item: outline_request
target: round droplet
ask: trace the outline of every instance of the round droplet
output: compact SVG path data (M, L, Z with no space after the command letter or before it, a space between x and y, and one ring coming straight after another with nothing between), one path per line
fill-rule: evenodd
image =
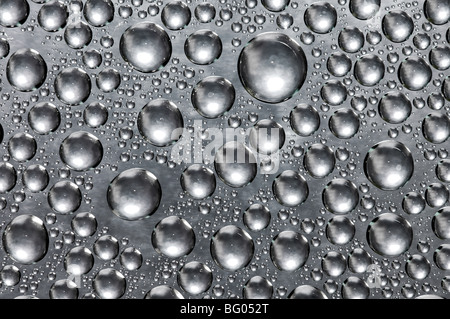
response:
M3 234L3 246L6 252L12 259L21 264L33 264L43 259L47 252L49 243L49 239L46 227L41 219L33 215L21 215L14 218L6 227Z
M41 134L48 134L55 131L59 127L61 120L60 112L54 104L47 102L39 103L32 107L28 114L28 121L30 126L36 133Z
M443 159L445 160L441 160L436 166L436 175L440 181L447 183L450 183L450 160L448 159Z
M212 272L210 268L204 264L199 262L194 261L186 264L179 270L177 278L178 283L181 288L185 291L193 295L198 295L207 291L211 286L213 280L213 276Z
M426 278L429 274L431 270L431 266L428 260L424 257L420 255L412 255L408 260L406 264L406 271L409 277L415 280L422 280Z
M324 256L321 262L322 268L325 274L332 277L338 277L342 275L345 271L347 267L346 262L346 260L343 255L337 252L333 251L331 251Z
M83 115L84 120L87 125L92 128L97 128L105 124L108 119L108 111L106 107L101 103L97 102L94 102L90 104L85 108Z
M440 71L447 70L450 66L450 48L447 46L437 46L430 51L429 59L432 66L438 70L442 70Z
M37 89L42 86L47 76L47 64L38 51L31 49L19 49L13 54L9 58L6 69L6 75L9 82L14 88L22 92L29 92Z
M252 239L247 232L236 226L232 225L223 227L215 233L211 241L211 253L214 260L221 268L230 271L235 271L245 267L249 264L253 257L254 251L254 244Z
M271 215L269 209L265 206L261 204L253 204L243 213L243 220L245 225L249 230L254 231L260 231L266 228L269 224L271 219Z
M29 190L34 193L42 191L46 188L49 182L49 176L47 170L41 165L35 164L30 166L22 173L22 182L25 187Z
M103 235L96 240L93 247L94 253L102 260L107 261L116 258L119 252L119 245L118 240L114 237L110 235Z
M306 170L312 177L317 178L323 178L330 174L334 170L335 164L335 159L333 151L327 146L322 144L314 144L309 147L304 157L303 164Z
M309 285L301 285L294 289L290 294L288 298L291 299L306 299L304 300L313 299L328 299L328 298L324 292L323 292L319 289Z
M210 196L214 193L216 186L216 179L213 171L199 164L193 164L186 169L181 176L180 182L182 187L184 191L188 192L193 198L198 199L203 199Z
M431 113L426 116L422 123L422 131L425 138L430 142L436 144L440 144L445 142L449 138L450 134L450 119L446 114L442 113Z
M87 46L91 41L93 36L92 31L88 24L82 21L80 21L68 25L65 30L64 34L64 38L68 46L73 49L81 49Z
M148 140L152 144L156 146L163 147L176 143L182 136L184 124L183 117L177 106L172 102L166 99L157 99L151 101L143 107L139 114L137 122L140 134Z
M66 104L73 105L79 105L87 100L91 92L91 81L89 75L83 70L79 68L75 67L70 67L72 68L67 68L60 72L57 76L54 83L55 89L56 94L61 101Z
M331 131L337 138L344 139L349 139L355 135L358 131L360 126L360 122L358 117L356 113L350 108L343 108L336 111L330 118L329 123L329 127Z
M320 118L317 110L312 106L305 104L299 104L291 111L290 116L290 123L293 131L297 134L301 136L306 137L311 135L319 128L320 124Z
M295 271L304 265L308 259L310 248L307 239L299 233L292 231L281 231L272 241L270 251L272 261L277 268L283 271Z
M122 36L120 42L120 52L124 60L130 63L138 71L146 73L152 73L158 71L168 63L172 53L172 45L169 37L162 27L156 24L148 22L141 22L127 29Z
M83 53L83 58L82 58L84 65L90 69L95 69L99 67L102 62L102 57L101 53L97 50L93 49L89 50L88 50Z
M408 90L415 91L421 90L426 87L432 78L432 73L431 69L427 63L421 58L407 58L401 63L399 68L398 75L400 81Z
M17 161L22 162L27 161L32 159L36 153L37 145L35 139L30 134L26 133L17 133L9 140L8 145L8 150L11 156Z
M355 53L359 51L363 47L364 43L364 35L361 30L355 27L345 27L339 34L338 41L340 48L344 51L348 53Z
M243 85L249 94L255 98L264 102L271 103L279 103L288 100L300 90L306 78L307 70L307 63L305 55L300 45L287 35L280 33L269 32L260 34L247 43L240 55L238 63L238 69L240 78Z
M169 286L165 285L161 285L153 288L145 295L144 299L184 299L183 295L177 290Z
M6 163L2 162L1 164L0 162L0 193L4 193L8 192L13 189L16 184L17 176L17 174L15 168L10 163Z
M208 30L198 30L190 35L185 42L184 47L184 51L186 56L192 63L200 65L208 65L214 62L221 56L222 52L222 43L221 39L218 34L212 31Z
M372 250L382 256L389 257L395 257L399 256L408 250L411 245L413 238L413 231L410 223L401 216L391 213L384 213L375 218L370 224L367 230L367 240Z
M157 178L150 172L146 170L138 168L134 168L125 171L116 176L108 187L107 198L108 203L114 214L123 219L128 220L136 220L144 218L153 214L159 206L162 194L161 187Z
M2 59L6 57L9 54L10 50L10 46L8 40L4 38L0 38L0 59Z
M327 210L334 214L346 214L352 211L357 205L359 201L359 196L358 191L356 185L350 181L343 179L334 179L333 181L329 182L322 193L322 197L323 203Z
M82 131L78 131L71 134L62 141L59 152L62 161L70 168L77 171L84 171L96 167L101 162L103 155L103 148L99 139L90 133Z
M25 0L0 0L0 25L4 27L16 27L24 23L27 19L29 15L30 8L28 2Z
M12 287L18 284L21 278L21 274L19 268L13 265L7 265L5 266L4 266L0 273L0 279L3 285L7 286L8 287Z
M60 1L54 0L43 5L39 11L38 16L38 23L45 31L50 32L55 32L61 30L65 26L67 22L67 18L69 17L69 13L66 5Z
M211 4L206 2L207 3L202 3L196 6L194 13L197 20L201 23L208 23L212 21L215 17L216 13L216 11L215 7Z
M128 247L121 253L120 258L120 262L122 266L126 269L130 271L138 270L141 266L143 261L143 257L141 252L137 249L133 247Z
M441 269L444 270L450 270L450 244L443 244L438 247L434 253L434 256L433 256L435 264Z
M360 248L356 248L352 250L353 251L349 254L348 261L348 269L354 273L365 273L367 269L371 264L372 266L372 259L371 257L364 249Z
M355 62L354 73L355 77L359 83L365 86L374 86L378 84L383 78L385 73L385 66L382 60L376 55L370 54L363 56Z
M324 85L321 90L321 96L325 103L334 106L342 104L346 99L347 97L347 90L346 88L340 81L336 80L331 80L324 84Z
M113 21L114 15L114 6L111 0L87 0L84 6L84 17L88 23L95 27L101 27Z
M266 279L260 276L255 276L250 278L244 286L243 291L243 297L246 299L271 299L273 294L273 286L271 282Z
M410 101L403 93L399 92L389 92L383 96L379 104L379 113L383 120L391 124L398 124L404 122L410 115L412 111L412 106Z
M92 268L94 264L94 257L91 251L85 247L79 246L81 247L75 247L70 250L66 255L64 261L64 267L67 273L76 276L80 276L89 272Z
M276 177L273 183L272 188L275 197L279 203L285 206L290 207L294 207L299 205L305 201L308 197L309 191L308 185L304 177L297 172L292 170L286 170Z
M393 42L398 43L403 42L408 39L411 35L414 29L414 24L411 18L406 12L397 10L388 13L384 16L382 22L382 26L383 32L387 38Z
M276 22L278 27L285 30L290 28L294 22L294 19L292 15L288 13L283 13L279 15L278 16Z
M426 204L425 200L422 195L421 195L416 192L408 192L404 197L402 203L403 210L407 213L412 215L416 215L421 213L425 208Z
M112 68L107 68L103 70L97 75L96 82L97 86L101 91L105 93L109 93L112 92L118 88L121 82L121 79L120 74L116 69Z
M329 33L336 26L337 20L337 13L334 7L330 3L326 2L316 2L311 5L305 12L304 19L306 26L314 32L321 34Z
M56 212L63 214L69 214L77 210L81 204L82 195L80 190L77 185L71 182L67 181L59 181L51 188L48 194L48 202L51 208Z
M449 192L445 185L444 185L440 183L431 183L433 184L429 185L425 193L425 198L427 203L430 207L437 208L442 207L447 201L449 197Z
M55 282L51 287L49 291L49 295L50 299L78 299L79 292L76 284L72 281L68 279L63 279Z
M278 12L282 11L289 5L290 1L291 0L261 0L262 5L268 10L272 12Z
M91 236L96 232L97 228L97 221L94 215L90 213L86 212L82 212L84 213L79 213L73 217L72 221L71 222L71 226L74 231L78 236L83 237L87 237Z
M256 149L258 153L268 155L278 152L283 146L285 141L285 133L283 127L278 123L272 120L267 119L263 119L256 123L254 127L251 128L249 136L249 141L251 146Z
M192 104L199 114L207 118L217 118L227 113L231 108L235 100L235 89L232 83L228 80L222 77L216 76L210 76L201 80L192 91L191 100Z
M184 219L174 216L169 216L160 221L156 226L152 234L152 242L153 246L157 252L171 258L177 258L188 255L193 249L196 241L194 232L190 224Z
M161 13L161 20L166 28L170 30L180 30L185 28L189 23L191 19L191 12L188 6L184 2L180 1L174 1L167 4L163 9Z
M367 20L373 18L378 12L380 8L381 2L381 0L350 0L349 6L350 8L351 13L358 19L363 20Z
M336 216L329 221L326 228L326 235L329 242L335 245L344 245L350 242L354 238L355 232L355 227L354 223L347 218L343 216Z
M344 53L336 52L338 53L334 53L328 58L327 63L327 68L328 70L333 76L340 77L347 75L350 71L352 66L352 62L350 58L346 55Z
M126 280L124 276L118 271L112 268L109 268L100 270L93 280L93 287L97 295L102 299L117 299L124 295L126 288Z
M424 4L424 10L426 18L432 23L438 25L442 25L449 22L450 16L450 7L447 0L426 0Z
M257 168L256 159L250 149L241 143L237 142L228 142L217 151L214 161L214 166L217 174L222 181L229 186L237 188L243 187L251 183L256 176L257 172Z
M345 299L366 299L369 297L370 293L370 289L367 285L365 281L358 277L352 276L345 280L341 290L342 296Z
M364 171L366 176L373 185L383 190L396 190L404 186L410 179L414 170L414 163L412 155L409 149L403 143L392 140L386 140L378 143L371 148L364 159Z

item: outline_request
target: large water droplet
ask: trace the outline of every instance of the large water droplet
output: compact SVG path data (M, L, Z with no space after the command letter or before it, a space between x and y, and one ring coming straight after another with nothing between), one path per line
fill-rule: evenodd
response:
M354 73L355 77L359 83L365 86L374 86L378 84L383 78L385 73L385 66L382 60L376 55L369 54L363 56L355 62Z
M180 1L174 1L167 4L163 9L161 13L161 20L166 27L170 30L180 30L185 28L189 23L191 19L191 12L188 6L184 2Z
M387 38L393 42L398 43L403 42L409 38L412 33L414 28L414 24L412 19L406 12L397 10L390 12L383 17L382 23L382 27L383 31Z
M193 90L191 96L192 104L199 114L207 118L217 118L227 113L231 108L235 100L235 89L232 83L228 80L222 77L216 76L209 76L200 81Z
M315 178L323 178L330 174L334 170L335 164L335 159L333 151L327 146L322 144L314 144L309 147L304 157L303 163L305 168L310 175Z
M81 204L82 195L80 190L78 186L72 182L66 181L59 181L51 188L48 194L48 202L51 208L55 211L62 214L68 214L73 212L77 210Z
M60 72L57 76L54 84L56 93L58 97L63 103L71 105L79 105L87 100L91 92L91 81L89 75L83 70L79 68L75 67L70 67L72 68L67 68Z
M9 82L13 87L22 92L27 92L35 90L41 86L45 81L47 74L47 67L46 63L38 51L31 49L20 49L11 55L7 64L6 75Z
M221 39L218 34L210 30L198 30L189 36L184 45L184 51L186 56L192 63L200 65L208 65L214 62L221 56L222 52L222 43Z
M88 23L95 27L101 27L113 21L114 15L114 6L111 0L87 0L84 6L84 17Z
M99 271L99 272L95 277L93 281L93 287L98 296L103 299L117 299L124 295L126 288L126 280L124 276L118 271L112 268L107 268Z
M391 124L398 124L404 122L410 115L412 111L412 107L411 103L407 97L403 93L399 92L389 92L383 96L379 104L379 113L382 118L387 122Z
M283 271L295 271L304 265L308 258L310 249L308 242L305 237L298 233L293 231L281 231L272 241L270 249L272 261L277 268Z
M180 180L182 188L191 195L194 199L203 199L212 195L216 188L216 179L213 171L199 164L193 164L186 169L182 174Z
M190 224L184 219L174 216L169 216L160 221L155 227L152 234L152 244L156 251L170 258L177 258L188 255L193 249L196 241L194 232Z
M309 193L308 185L304 177L297 172L292 170L287 170L278 175L274 181L272 187L274 195L278 202L284 206L293 207L297 206L304 202L307 198Z
M449 117L445 114L441 113L432 113L427 115L424 119L422 123L422 131L425 138L430 142L436 144L440 144L445 142L449 138L450 134L450 121Z
M380 8L381 2L381 0L350 0L349 6L352 13L355 17L361 20L367 20L373 18L378 12Z
M400 65L399 69L398 74L399 79L404 86L408 89L412 91L417 91L422 89L426 87L431 80L432 76L432 71L428 64L422 59L413 57L405 59Z
M56 131L60 124L61 120L60 113L56 106L52 103L47 102L39 103L32 107L28 114L28 121L30 126L36 133L41 134L47 134Z
M90 133L82 131L78 131L71 134L63 140L59 151L61 159L68 167L77 171L84 171L96 167L101 162L103 155L103 148L101 143L97 137Z
M193 295L197 295L207 291L211 286L213 279L213 275L211 269L203 263L193 261L186 264L179 270L177 278L178 283L182 289L189 293Z
M25 0L0 0L0 24L4 27L16 27L22 24L27 20L30 10L28 2Z
M68 16L69 18L69 13L66 5L60 1L53 0L43 5L39 11L38 16L38 20L39 24L45 31L50 32L55 32L61 30L66 24Z
M329 33L336 26L337 20L337 13L334 7L330 3L326 2L316 2L306 9L304 17L305 24L314 32L321 34Z

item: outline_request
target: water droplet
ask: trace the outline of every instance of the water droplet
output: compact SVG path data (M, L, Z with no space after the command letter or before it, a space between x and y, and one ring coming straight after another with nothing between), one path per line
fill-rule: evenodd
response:
M278 202L284 206L293 207L297 206L304 202L307 198L309 193L308 185L304 177L297 172L292 170L287 170L278 175L274 181L272 186L273 192Z
M446 46L437 46L430 51L429 59L432 66L438 70L442 70L440 71L447 70L450 66L450 48Z
M412 91L417 91L422 89L426 87L432 78L432 73L431 69L427 63L423 59L414 57L412 58L407 58L401 63L399 68L398 75L399 79L404 86L408 89Z
M345 27L339 34L338 41L340 48L344 51L348 53L355 53L359 51L363 47L364 43L364 35L361 30L355 27Z
M283 127L279 124L273 120L263 119L258 122L251 128L249 136L249 141L251 146L256 149L258 153L268 155L278 152L283 146L285 141L285 133Z
M363 279L353 276L351 276L345 280L342 286L341 292L344 299L366 299L368 298L370 294L370 290L366 283Z
M59 181L51 188L48 194L48 202L50 206L55 212L63 214L69 214L77 210L81 204L82 195L80 190L77 185L71 182L67 181Z
M323 178L330 174L334 170L335 164L335 159L333 151L327 146L322 144L314 144L309 147L304 157L303 163L306 170L312 177L317 178Z
M350 0L349 6L350 8L351 13L358 19L363 20L368 20L374 17L378 12L380 8L381 2L381 0Z
M255 276L250 278L244 286L243 291L243 297L246 299L271 299L273 295L273 285L266 279L260 276Z
M67 26L64 33L64 38L68 46L73 49L81 49L87 46L92 40L93 35L91 29L88 24L82 21L72 23Z
M450 121L449 117L445 114L441 113L440 114L436 113L432 113L427 115L424 119L422 123L422 129L424 137L430 142L436 144L440 144L445 142L449 138L450 134Z
M310 248L307 239L299 233L292 231L281 231L272 241L270 249L272 261L277 268L283 271L295 271L304 265L308 259Z
M69 17L69 13L66 5L60 1L53 0L43 5L39 11L37 19L39 24L45 31L50 32L55 32L61 30L65 26L67 22L67 18Z
M65 138L61 144L59 152L61 159L68 167L77 171L84 171L96 167L101 162L103 155L103 148L101 143L98 138L90 133L82 131L71 133L67 138Z
M94 257L91 251L85 247L73 247L66 255L64 261L64 267L67 273L76 276L80 276L89 272L92 268L94 264Z
M272 12L279 12L284 10L289 4L290 0L261 0L262 5L268 10Z
M441 244L436 250L433 257L436 265L441 269L444 270L450 270L450 244Z
M87 100L91 92L91 81L89 75L83 70L79 68L75 67L67 68L60 72L57 76L54 84L56 93L59 99L64 103L70 105L79 105Z
M328 298L325 294L325 293L320 290L319 289L309 285L301 285L296 288L290 293L289 298L290 299L328 299Z
M414 24L412 19L405 11L396 10L388 13L383 17L382 24L382 28L384 33L387 38L393 42L398 43L403 42L409 38L412 33L414 28Z
M348 269L354 273L365 273L367 269L372 263L372 259L371 257L364 249L360 248L356 248L352 250L353 251L349 254L348 261Z
M184 299L183 295L177 290L169 286L165 285L161 285L153 288L145 295L144 299Z
M38 51L31 49L20 49L11 55L8 61L6 71L6 75L9 82L13 87L20 91L25 92L33 91L42 86L47 76L47 64Z
M32 159L36 153L37 145L35 139L30 134L26 133L17 133L9 140L8 145L8 150L11 156L17 161L21 162L28 161Z
M48 134L55 131L59 127L61 120L60 113L55 105L51 103L47 102L39 103L32 107L28 114L28 121L30 126L36 133L41 134Z
M188 6L184 2L180 1L174 1L167 4L163 9L161 13L161 20L167 29L172 30L180 30L185 28L189 23L191 19L191 12Z
M437 25L442 25L448 22L450 18L450 8L446 0L426 0L424 4L424 9L425 15L430 22Z
M212 195L216 188L216 179L213 171L199 164L193 164L186 169L181 176L180 182L182 187L184 191L188 192L193 198L198 199L203 199Z
M318 113L316 109L312 106L305 104L299 104L291 111L290 116L290 123L294 132L299 135L305 137L312 135L320 126L320 118Z
M208 65L214 62L221 56L222 52L222 43L221 39L218 34L212 31L208 30L198 30L190 35L185 42L184 47L184 51L186 56L192 63L200 65Z
M350 72L352 66L352 62L346 54L338 52L334 53L328 58L327 63L327 68L328 70L333 76L340 77L344 76Z
M17 176L15 168L9 163L0 163L0 193L4 193L8 192L13 189L16 184Z
M178 272L177 281L181 288L185 291L193 295L198 295L207 291L211 286L213 280L213 276L212 272L210 268L204 264L196 261L192 261L183 266Z
M67 279L63 279L55 282L51 287L49 291L49 295L50 299L78 299L78 295L79 295L78 289L75 283Z
M448 159L444 159L439 162L436 167L436 175L441 181L446 183L450 183L450 160Z
M16 286L19 282L21 278L21 274L19 268L13 265L8 265L4 266L0 273L0 279L3 285L10 287Z
M208 23L212 21L215 17L216 13L216 11L215 7L211 4L207 2L206 3L202 3L196 6L194 13L197 20L201 23Z
M402 202L402 206L404 211L409 214L415 215L419 214L424 210L426 205L425 200L422 195L419 194L415 192L408 192L404 197Z
M143 261L142 253L137 249L133 247L128 247L121 253L120 258L120 262L122 266L126 269L130 271L138 270L141 266Z
M243 213L243 220L245 225L249 230L254 231L260 231L266 228L269 224L271 219L271 215L269 209L265 206L261 204L253 204Z
M231 108L235 100L235 89L232 83L228 80L222 77L216 76L209 76L200 81L193 90L191 96L192 104L199 114L207 118L217 118L227 113Z
M93 287L98 296L103 299L117 299L124 295L126 288L126 280L124 276L118 271L114 269L110 268L106 268L99 271L99 272L95 277L93 281Z
M377 56L372 54L368 54L363 56L356 61L354 69L354 73L355 77L359 83L365 86L374 86L378 84L383 78L385 73L385 66L382 60Z
M449 197L449 192L445 185L444 185L440 183L431 183L433 184L429 185L426 191L425 196L426 201L429 206L434 208L438 208L443 206L447 201Z
M412 111L412 107L411 103L407 97L403 93L399 92L389 92L383 96L379 104L379 113L383 120L391 124L398 124L404 122L410 115Z
M194 232L190 224L184 219L174 216L170 216L161 220L155 227L152 234L152 242L153 246L157 252L171 258L177 258L188 255L193 249L196 241Z
M118 240L114 237L110 235L103 235L96 240L93 247L94 251L95 254L102 260L107 261L116 258L119 252L119 245Z
M349 139L355 135L358 131L360 126L360 122L358 117L356 113L352 109L348 108L343 108L336 111L330 118L329 123L329 127L331 131L337 138L344 139Z
M111 0L87 0L84 6L84 17L88 23L95 27L101 27L113 21L114 15L114 6Z
M16 27L22 24L27 20L30 10L28 2L25 0L2 0L0 3L0 24L4 27Z
M334 106L342 104L346 99L347 97L347 90L346 88L340 81L336 80L331 80L324 84L324 85L321 90L321 96L325 103Z
M103 70L97 75L96 82L97 86L101 91L105 93L109 93L112 92L118 88L121 82L121 79L120 74L116 69L112 68L107 68Z
M42 191L46 188L49 182L49 176L47 170L43 166L38 164L34 164L29 166L22 174L22 182L25 187L29 190L34 193Z
M350 242L353 238L355 234L355 227L354 223L347 218L343 216L336 216L329 221L326 228L326 235L329 242L335 245L344 245Z
M333 251L331 251L326 254L322 259L321 265L324 272L329 276L334 277L338 277L342 275L345 271L347 267L346 266L346 260L343 255L337 252Z
M75 233L79 236L83 237L87 237L91 236L96 232L97 228L97 221L94 215L90 213L86 212L82 212L84 213L79 213L73 217L72 221L71 222L71 226Z
M305 23L309 29L316 33L323 34L331 32L336 25L337 21L337 13L334 7L330 3L326 2L314 2L310 7L306 9L305 13L304 18Z
M98 102L94 102L90 104L85 108L83 115L84 120L88 126L93 128L97 128L105 124L108 119L108 111L106 107L101 103Z

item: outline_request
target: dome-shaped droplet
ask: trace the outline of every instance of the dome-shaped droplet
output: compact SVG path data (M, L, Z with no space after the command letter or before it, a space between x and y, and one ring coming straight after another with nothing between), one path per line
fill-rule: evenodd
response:
M61 159L68 167L77 171L84 171L96 167L101 162L103 155L103 148L101 142L97 137L90 133L82 131L78 131L71 134L62 141L59 152Z
M49 239L46 227L41 219L33 215L21 215L14 218L6 227L3 233L3 246L7 254L18 263L23 264L31 264L39 261L46 255L49 243Z
M441 160L436 166L436 175L440 181L447 183L450 183L450 159L443 159L445 160Z
M144 299L184 299L183 295L177 290L169 286L165 285L161 285L153 288L145 295Z
M445 270L450 270L450 244L442 244L435 250L433 258L435 263L440 269Z
M81 204L82 197L81 192L78 186L72 182L66 181L59 181L51 188L48 194L48 202L51 208L56 212L63 214L68 214L73 212L77 210Z
M355 226L353 222L346 217L342 216L336 216L329 221L326 228L326 234L329 242L335 245L344 245L350 242L353 238L355 234Z
M21 276L21 274L19 268L13 265L8 265L4 266L0 273L0 279L2 282L2 284L8 287L12 287L16 285L20 282Z
M196 261L194 261L186 264L179 270L177 278L178 283L183 290L193 295L197 295L206 292L211 286L213 279L213 274L210 268L204 264Z
M34 164L29 166L22 174L22 182L25 187L29 190L34 193L42 191L46 188L49 182L49 176L47 170L43 166L38 164Z
M273 286L271 282L264 278L260 276L255 276L250 278L244 286L243 291L243 297L246 299L271 299L273 294Z
M120 262L123 267L128 270L131 271L139 269L142 265L143 261L143 257L141 252L137 249L133 247L127 247L127 248L123 250L120 256Z
M55 32L61 30L66 25L69 14L67 7L62 1L53 0L43 5L39 11L38 16L38 23L45 31L50 32Z
M408 250L411 245L413 238L413 230L409 222L400 216L392 213L384 213L375 218L370 224L367 230L367 240L373 251L384 257L395 257L399 256Z
M228 142L219 149L215 155L214 164L216 172L220 179L226 184L236 188L243 187L251 183L256 176L257 172L257 168L256 159L250 149L241 143L237 142Z
M358 117L356 113L350 108L343 108L336 111L330 118L329 123L329 127L331 131L337 138L344 139L349 139L355 135L358 131L360 126L360 122Z
M273 238L270 249L271 260L277 268L283 271L295 271L304 265L308 259L310 247L305 237L298 233L293 231L283 231Z
M79 105L87 100L91 92L91 81L89 75L83 70L79 68L75 67L70 67L72 68L67 68L60 72L57 76L54 83L55 89L56 94L61 101L66 104L71 105Z
M414 163L412 155L409 149L403 143L392 140L386 140L378 143L371 148L364 159L364 171L366 176L373 185L383 190L397 190L406 184L412 176L414 169Z
M322 198L324 205L329 212L336 214L346 214L352 211L357 205L359 201L359 196L358 191L356 185L350 181L343 179L335 179L328 183L324 190L322 194Z
M130 220L136 220L141 219L153 214L159 206L161 198L161 187L157 178L150 172L146 170L138 168L134 168L125 171L116 176L108 187L107 198L108 203L114 214L123 219Z
M213 4L206 2L204 2L197 5L194 12L196 19L201 23L208 23L212 21L215 17L216 13L216 10Z
M6 75L10 84L16 89L23 92L27 92L35 90L42 86L47 76L47 64L38 51L31 49L19 49L13 54L9 58L6 69Z
M160 221L155 227L152 234L152 244L156 251L170 258L177 258L188 255L193 249L196 241L194 232L190 224L184 219L174 216L169 216Z
M113 21L114 15L114 6L111 0L87 0L84 6L84 17L88 23L95 27L101 27Z
M327 146L322 144L314 144L309 147L304 157L303 163L306 170L312 177L317 178L323 178L330 174L334 170L335 164L335 159L333 151Z
M222 52L222 43L221 39L218 34L212 31L208 30L198 30L190 35L185 42L184 47L184 51L186 56L192 63L200 65L208 65L214 62L221 56Z
M102 269L95 277L93 281L93 287L96 293L100 298L105 299L117 299L124 295L126 288L127 283L125 277L118 271L112 268L108 268L106 269Z
M378 12L380 8L381 2L381 0L350 0L349 6L350 8L351 13L358 19L363 20L367 20L373 18Z
M447 0L426 0L424 4L424 10L426 18L432 23L436 25L442 25L449 22L450 16L450 6Z
M112 92L118 88L121 82L121 78L120 74L116 69L112 68L107 68L103 70L97 75L96 82L97 86L101 91L105 93L109 93Z
M324 292L323 292L319 289L309 285L301 285L296 288L290 293L289 298L290 299L328 299Z
M398 43L403 42L408 39L411 35L414 29L414 24L412 19L406 12L397 10L388 13L383 17L382 24L382 28L384 33L387 38L393 42Z
M191 19L191 12L188 6L184 2L180 1L174 1L167 4L163 9L161 13L161 20L167 29L172 30L180 30L185 28L189 23Z
M356 61L354 69L354 73L355 77L359 83L365 86L374 86L378 84L383 78L385 73L385 66L382 60L376 55L370 54L363 56Z
M360 29L356 27L345 27L339 34L338 41L340 48L344 51L348 53L355 53L359 51L363 46L365 41L364 39L364 35Z
M231 108L235 100L235 89L232 83L228 80L222 77L216 76L209 76L200 81L193 90L191 96L192 104L199 114L207 118L217 118L227 113Z
M223 227L215 233L211 241L211 253L215 262L222 268L229 271L235 271L247 266L253 258L254 250L254 244L252 239L247 232L236 226L232 225Z
M16 27L22 24L27 20L30 10L29 3L25 0L0 0L0 25L4 27Z
M326 2L316 2L306 9L304 17L305 24L314 32L321 34L329 33L336 26L337 20L337 13L335 8L330 3Z
M169 37L162 27L156 24L148 22L141 22L127 29L122 36L120 42L120 52L124 60L130 63L138 71L146 73L152 73L158 71L168 63L172 53L172 45Z
M198 199L203 199L212 195L216 188L216 179L213 171L199 164L193 164L187 168L182 174L180 179L181 185L184 191L188 192L193 198Z
M398 75L400 82L409 90L414 91L418 91L426 87L432 78L432 73L431 69L427 63L423 59L414 57L412 58L407 58L401 63L399 68Z
M101 260L106 261L116 258L119 252L119 245L118 240L114 237L110 235L103 235L96 240L93 247L94 252Z
M95 215L92 214L87 212L82 212L74 216L71 222L71 226L73 230L78 236L83 237L87 237L91 236L96 232L97 228L97 221Z
M321 264L323 272L329 276L334 277L338 277L342 275L345 271L347 267L346 259L343 255L339 253L334 251L329 251L322 259Z
M304 177L297 172L292 170L286 170L276 177L273 183L272 187L274 195L278 202L283 205L289 207L294 207L299 205L304 202L307 198L309 193L308 185Z
M365 281L359 277L351 276L345 280L342 286L341 292L343 300L344 299L366 299L369 297L370 293L370 289Z
M254 231L260 231L266 228L269 224L271 219L271 215L269 209L265 206L261 204L253 204L243 213L243 219L244 223L249 230Z
M0 59L2 59L6 57L9 54L10 50L10 46L8 40L4 38L0 38Z
M268 155L275 153L280 150L283 146L285 141L285 133L283 127L278 123L272 120L267 119L263 119L256 123L254 127L251 128L249 136L250 145L255 149L256 149L258 153Z
M425 138L430 142L436 144L440 144L445 142L449 138L450 134L450 120L447 114L441 113L432 113L427 115L424 119L422 123L422 131Z
M412 255L408 260L406 264L406 271L409 277L415 280L422 280L426 278L429 274L431 270L431 266L428 260L424 257L420 255Z
M261 0L262 5L268 10L272 12L278 12L282 11L289 5L290 1L291 0Z
M447 70L450 66L450 48L447 46L437 46L430 51L429 59L431 64L435 69L443 71L443 70Z
M333 76L340 77L344 76L350 72L352 66L352 62L350 58L345 54L343 53L338 52L331 54L327 61L327 68L328 70Z
M290 116L290 123L292 128L295 133L301 136L306 137L311 135L319 128L320 124L320 117L317 110L312 106L305 104L299 104L291 111Z
M82 21L78 21L80 22L75 22L70 24L65 28L64 37L65 41L70 48L75 49L81 49L88 45L91 41L93 36L92 31L88 24Z
M89 272L92 268L94 264L94 257L91 251L85 247L79 246L81 247L75 247L70 250L66 255L64 261L64 267L67 273L76 276L80 276Z
M404 197L402 203L403 210L407 213L412 215L416 215L421 213L425 208L426 204L425 200L422 195L421 195L416 192L408 192Z
M238 65L239 75L242 83L250 95L259 100L269 103L278 103L290 99L302 86L306 78L307 70L307 63L305 55L301 47L291 38L285 34L270 32L261 34L252 39L244 48L241 53L239 58Z
M36 154L37 144L33 136L27 133L17 133L9 140L8 145L8 150L11 156L17 161L22 162L31 160L34 156Z
M36 133L41 134L48 134L55 131L59 127L61 120L60 112L54 104L49 102L41 102L32 107L28 114L28 122L30 126Z
M92 103L91 103L86 107L84 111L83 116L85 122L88 126L93 128L97 128L103 125L107 122L108 118L108 110L104 104L98 102L94 102Z
M433 183L428 186L426 191L425 194L425 198L427 203L430 207L437 208L442 207L447 201L449 197L449 192L446 186L440 183Z
M17 176L16 170L15 170L14 166L9 163L2 162L1 164L0 162L0 193L5 193L13 189L16 184Z
M365 273L367 269L373 262L371 257L364 249L360 248L354 248L349 255L348 260L348 267L351 272L356 273Z
M325 103L334 106L342 104L346 99L347 97L347 90L346 88L340 81L336 80L331 80L327 82L326 82L322 88L321 91L321 96Z
M78 299L79 293L77 286L74 282L68 279L62 279L57 281L50 287L49 294L50 299Z
M153 145L161 147L168 146L178 141L182 136L184 124L183 117L177 106L172 102L166 99L157 99L151 101L143 107L139 114L137 122L140 134L148 140Z
M404 122L410 115L412 111L412 107L411 103L407 97L403 93L399 92L389 92L383 96L379 104L379 113L383 120L391 124L398 124Z

